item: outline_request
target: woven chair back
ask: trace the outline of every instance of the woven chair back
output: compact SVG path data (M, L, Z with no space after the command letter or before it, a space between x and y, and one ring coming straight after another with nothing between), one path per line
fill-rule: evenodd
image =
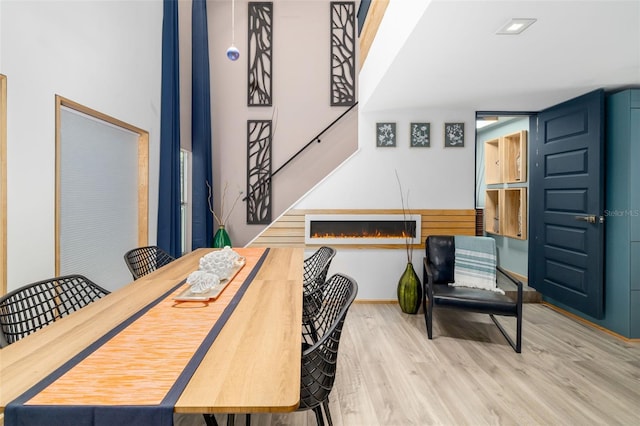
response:
M6 344L10 344L34 332L106 295L110 292L81 275L67 275L37 282L22 287L7 294L0 298L0 325Z
M167 264L176 259L157 246L147 246L133 249L124 254L124 259L126 264L132 275L134 280L146 275Z
M300 410L314 409L327 400L334 383L336 370L339 343L344 323L348 310L357 294L358 288L356 281L349 277L341 274L336 274L328 279L322 290L322 306L312 322L303 327L303 346L301 376Z

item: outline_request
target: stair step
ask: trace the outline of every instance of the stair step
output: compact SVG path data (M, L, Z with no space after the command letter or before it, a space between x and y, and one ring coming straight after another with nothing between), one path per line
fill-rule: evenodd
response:
M542 303L542 295L533 288L529 287L527 283L523 283L523 303ZM517 296L517 287L501 274L498 274L498 278L497 283L498 287L504 290L506 295L511 297L515 299Z

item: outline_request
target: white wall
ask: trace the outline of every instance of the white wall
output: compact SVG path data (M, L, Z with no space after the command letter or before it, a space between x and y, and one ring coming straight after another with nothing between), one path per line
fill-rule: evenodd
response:
M431 0L398 0L390 1L384 13L384 17L379 26L364 64L359 75L360 93L359 99L361 110L367 108L367 103L390 66L431 3ZM409 81L399 81L399 85L413 84Z
M54 274L54 135L54 98L57 94L150 131L150 180L149 239L152 244L156 238L162 1L21 1L3 0L0 4L0 72L8 76L8 289ZM398 170L405 191L410 190L409 208L474 208L474 188L473 111L416 110L366 112L366 102L361 104L358 116L359 152L300 201L295 208L400 208L400 197L394 171ZM214 163L217 181L244 188L245 174L246 118L271 118L272 108L246 108L246 62L230 63L223 55L230 42L230 2L222 0L208 3L212 71ZM336 117L344 109L328 108L328 41L320 41L313 51L295 47L274 53L275 60L285 60L274 69L275 104L279 110L275 167L296 150L296 146ZM340 250L331 269L352 275L360 282L360 299L395 299L396 283L406 264L404 249L392 250ZM313 31L326 32L328 1L303 2L320 18L302 26L293 23L310 12L298 9L302 2L280 0L275 3L276 16L282 15L274 30L274 44L283 39L292 39L305 47L310 40L320 40ZM371 93L384 70L376 65L385 63L386 53L375 50L375 41L359 78L360 93ZM466 122L467 138L464 148L443 148L443 122ZM375 122L396 121L398 128L397 148L375 148ZM431 148L408 148L409 122L431 122ZM246 3L236 3L236 45L246 54ZM252 234L245 234L243 205L232 218L232 236L236 225L241 240L248 240ZM384 27L384 20L378 35L381 40L398 29ZM327 77L312 85L305 80L314 72ZM416 251L413 260L419 274L422 254ZM299 119L312 116L319 129ZM308 109L319 98L323 107ZM286 96L281 91L284 87L295 88ZM414 12L427 7L414 2ZM286 135L288 124L300 123ZM394 2L389 3L388 13L393 13Z
M149 240L153 243L156 239L158 155L159 149L162 1L131 0L127 1L75 1L59 0L37 1L3 0L0 5L0 73L7 75L8 90L7 115L7 189L8 218L7 246L8 290L54 275L55 151L55 94L60 95L150 132Z
M359 115L359 151L296 204L295 209L401 209L400 192L395 174L397 170L405 194L409 191L408 208L413 209L474 209L475 152L475 111L452 111L430 110L401 111L397 110ZM358 299L395 299L397 282L406 265L406 254L404 249L342 249L336 245L338 252L332 264L331 273L342 272L355 278L360 286ZM443 123L450 122L465 122L466 135L465 148L444 148ZM409 148L409 126L411 122L431 122L431 148ZM375 122L396 122L398 142L396 148L377 148L375 138ZM421 277L423 253L415 250L413 256L414 267Z
M216 0L208 2L211 77L212 139L215 209L219 214L224 184L229 183L225 207L225 216L239 190L246 191L247 145L247 120L275 119L275 132L272 144L272 173L348 108L330 106L330 0L275 0L273 10L273 106L247 106L247 2L235 1L235 45L240 51L240 58L234 62L228 60L224 54L231 43L231 0ZM324 135L320 144L315 143L273 178L272 193L272 219L277 218L320 180L357 149L357 109ZM246 225L246 203L240 201L229 218L227 228L234 246L243 246L264 229L265 225Z
M475 152L475 111L457 110L402 110L368 111L367 102L391 62L430 2L426 1L390 2L359 77L360 105L358 132L358 152L311 191L293 207L299 209L401 209L400 192L395 174L397 170L404 193L409 192L408 207L412 209L474 209ZM407 263L405 249L342 249L337 245L338 252L332 263L330 274L341 272L354 277L359 283L359 299L396 300L397 283ZM431 122L431 146L427 148L409 148L409 127L411 122ZM444 148L444 122L465 122L465 148ZM396 122L397 144L395 148L376 148L375 122ZM422 277L422 252L415 250L412 259L416 272ZM404 17L401 22L406 23L402 28L393 28L388 21L397 22L400 14ZM407 83L399 80L398 85Z
M368 111L367 102L393 60L398 49L404 42L430 3L430 1L390 2L358 79L360 95L360 111L358 115L358 152L350 158L295 205L295 209L397 209L402 208L396 170L404 193L410 192L405 204L411 209L474 209L475 133L475 111L419 110ZM342 272L355 278L359 285L358 299L395 300L398 280L408 262L405 249L342 249L339 245L329 273ZM413 122L431 122L431 148L409 148L409 124ZM464 148L444 148L444 122L465 122L466 135ZM396 122L397 142L395 148L376 148L375 122ZM414 250L412 260L416 272L422 277L422 251ZM401 28L394 27L389 22L404 22Z

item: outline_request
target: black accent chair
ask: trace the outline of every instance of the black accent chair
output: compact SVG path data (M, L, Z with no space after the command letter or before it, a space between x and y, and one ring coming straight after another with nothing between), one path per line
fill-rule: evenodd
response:
M322 307L322 291L317 291L324 286L331 263L336 253L334 248L326 246L322 246L310 256L304 260L303 267L303 325L309 327L313 327L313 319Z
M26 285L0 297L0 347L13 343L65 316L101 298L110 292L94 283L82 275L69 275L53 278Z
M124 256L124 260L134 279L135 280L154 271L159 268L175 260L175 258L157 246L145 246L129 250Z
M349 308L357 294L358 288L356 281L349 277L341 274L335 274L327 280L323 286L315 291L321 292L322 305L320 310L311 320L314 326L309 329L303 328L302 342L300 404L297 411L313 410L315 414L318 425L324 425L323 411L330 426L332 422L329 410L328 399L335 380L339 343L345 319Z
M448 284L454 282L455 241L454 236L429 236L426 240L426 254L423 271L424 292L423 305L428 338L432 340L432 320L434 308L440 308L455 309L488 314L517 354L521 352L523 284L497 265L497 273L501 273L517 286L517 297L515 301L508 296L491 291L482 289L449 286ZM494 315L517 317L515 342L496 319Z

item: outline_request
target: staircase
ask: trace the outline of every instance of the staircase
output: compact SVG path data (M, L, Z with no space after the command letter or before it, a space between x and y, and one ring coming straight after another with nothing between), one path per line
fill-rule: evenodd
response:
M542 302L542 295L534 289L528 286L525 279L524 281L521 277L515 277L519 279L523 282L523 303L538 303ZM506 295L512 297L514 300L517 296L517 287L501 274L499 272L497 282L498 287L504 290Z

